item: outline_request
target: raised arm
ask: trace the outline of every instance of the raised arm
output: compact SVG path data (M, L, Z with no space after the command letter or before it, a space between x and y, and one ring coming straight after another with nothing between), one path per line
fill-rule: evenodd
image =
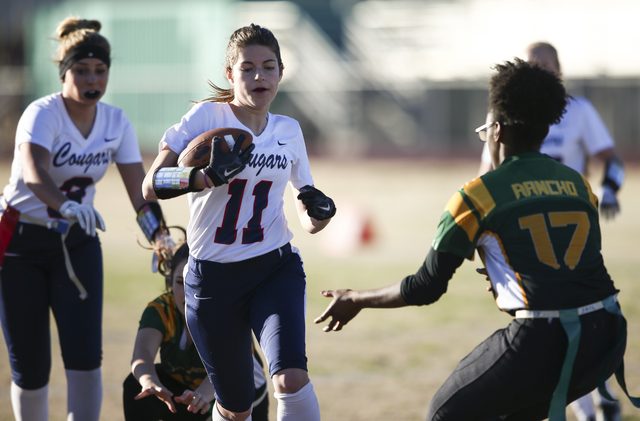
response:
M333 300L322 314L313 321L317 324L321 323L331 317L329 324L322 329L326 332L339 331L364 308L395 308L410 305L423 305L430 304L436 301L446 292L448 283L455 271L462 263L464 259L451 253L435 251L432 247L423 264L414 275L407 276L402 280L381 288L357 291L346 289L320 292L326 297L333 297Z
M333 297L333 300L322 314L314 320L315 324L321 323L331 317L329 324L322 329L326 332L335 331L339 331L364 308L394 308L403 307L407 305L401 295L401 286L402 280L390 285L376 289L356 291L347 289L322 291L322 295L326 297Z

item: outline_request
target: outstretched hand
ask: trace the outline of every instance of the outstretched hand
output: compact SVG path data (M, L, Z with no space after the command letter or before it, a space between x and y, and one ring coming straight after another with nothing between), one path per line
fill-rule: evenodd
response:
M172 399L173 393L161 386L154 385L142 390L134 399L137 400L150 396L155 395L156 397L164 402L172 413L177 413L176 409Z
M205 399L200 393L187 389L182 395L175 398L175 401L181 403L188 405L188 412L197 413L199 410L201 414L205 414L209 410L211 406L210 402Z
M351 320L359 313L362 308L353 299L353 295L357 292L347 289L343 289L339 290L323 291L320 293L327 298L333 297L333 300L322 314L314 320L315 325L321 323L331 317L329 324L323 328L323 332L339 331Z

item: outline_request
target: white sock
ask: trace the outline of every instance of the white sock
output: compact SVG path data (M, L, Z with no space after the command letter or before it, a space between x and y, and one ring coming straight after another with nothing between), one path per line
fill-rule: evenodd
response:
M591 398L589 394L588 394L570 403L570 407L573 411L578 421L586 421L590 418L595 420L595 412L593 404Z
M103 392L101 374L101 368L89 371L66 370L67 384L67 421L99 421Z
M212 421L231 421L226 418L220 414L218 407L216 403L214 403L214 409L212 412ZM244 421L252 421L252 418L251 413L248 418Z
M320 421L320 411L318 401L311 382L310 381L297 392L292 394L284 394L274 393L275 398L278 400L277 421Z
M11 399L14 415L16 421L48 421L49 410L48 409L48 384L39 389L31 390L23 389L13 382L11 384Z

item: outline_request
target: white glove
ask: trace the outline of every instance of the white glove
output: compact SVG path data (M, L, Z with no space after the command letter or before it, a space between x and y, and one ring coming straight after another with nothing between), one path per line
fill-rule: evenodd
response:
M86 234L90 236L96 236L96 228L98 228L105 232L104 221L98 212L94 209L92 205L86 204L80 204L74 201L71 200L64 202L59 211L66 219L77 221Z
M600 212L604 215L605 219L611 219L615 217L620 211L619 203L617 198L616 193L609 185L605 184L602 187L602 197L600 201Z

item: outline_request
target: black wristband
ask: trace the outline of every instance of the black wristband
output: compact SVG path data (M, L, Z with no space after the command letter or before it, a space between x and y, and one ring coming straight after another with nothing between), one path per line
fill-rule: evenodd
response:
M151 242L158 231L162 227L166 226L160 205L156 202L147 202L137 210L137 215L136 220L148 241Z
M225 183L218 175L213 169L212 167L208 166L203 169L203 170L206 175L211 179L215 187L218 187Z
M622 185L625 176L625 172L623 164L620 160L616 159L612 159L607 162L604 174L604 178L602 184L609 186L615 193L619 190Z

